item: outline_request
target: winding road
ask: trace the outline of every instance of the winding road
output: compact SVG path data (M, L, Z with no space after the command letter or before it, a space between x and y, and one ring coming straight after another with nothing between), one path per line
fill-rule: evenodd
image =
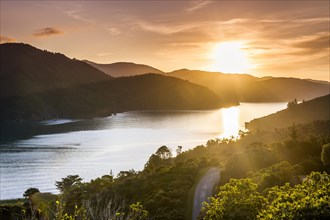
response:
M197 186L195 190L194 197L194 203L192 215L192 220L196 220L201 210L203 203L203 202L207 201L208 197L212 196L215 185L219 182L220 178L220 169L215 167L213 167L208 170L206 174L202 177Z

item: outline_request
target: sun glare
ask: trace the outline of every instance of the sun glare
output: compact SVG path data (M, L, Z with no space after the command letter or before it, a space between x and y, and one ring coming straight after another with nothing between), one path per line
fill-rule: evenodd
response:
M221 109L222 114L223 128L223 134L221 135L222 139L224 137L235 136L238 134L239 128L239 108L235 106L234 107L226 108Z
M219 43L214 47L212 57L214 61L213 68L214 71L218 71L226 73L247 73L247 72L251 66L248 56L248 54L242 49L246 47L245 46L243 42L221 42L223 43Z

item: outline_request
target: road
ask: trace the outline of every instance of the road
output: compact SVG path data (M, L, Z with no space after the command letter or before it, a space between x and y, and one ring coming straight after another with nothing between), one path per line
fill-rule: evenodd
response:
M208 170L208 171L202 178L199 182L195 190L194 197L194 203L192 216L192 220L196 220L201 210L203 203L203 202L207 201L207 198L213 195L213 191L215 186L219 182L220 178L220 171L218 168L214 167Z

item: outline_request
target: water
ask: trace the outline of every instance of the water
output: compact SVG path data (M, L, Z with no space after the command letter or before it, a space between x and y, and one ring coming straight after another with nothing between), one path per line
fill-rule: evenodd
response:
M244 129L244 122L278 111L286 107L286 103L268 103L264 104L244 103L240 106L208 111L145 111L121 113L110 117L87 120L53 120L27 124L11 125L1 125L2 141L0 145L0 173L1 177L0 188L0 199L20 198L25 190L33 186L44 192L51 192L56 193L55 182L68 175L78 174L85 182L112 172L116 175L119 171L128 169L142 170L150 155L163 145L170 147L174 153L177 146L183 146L184 150L201 144L205 144L209 139L236 135L239 129Z

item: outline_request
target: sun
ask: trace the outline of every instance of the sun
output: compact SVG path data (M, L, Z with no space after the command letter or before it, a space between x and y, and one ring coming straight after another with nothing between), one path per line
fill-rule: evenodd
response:
M246 48L245 44L242 42L223 42L216 44L213 50L212 57L214 61L213 65L213 69L214 71L218 71L226 73L247 73L248 71L251 67L251 63L249 60L248 55L246 51L244 51L244 48Z

